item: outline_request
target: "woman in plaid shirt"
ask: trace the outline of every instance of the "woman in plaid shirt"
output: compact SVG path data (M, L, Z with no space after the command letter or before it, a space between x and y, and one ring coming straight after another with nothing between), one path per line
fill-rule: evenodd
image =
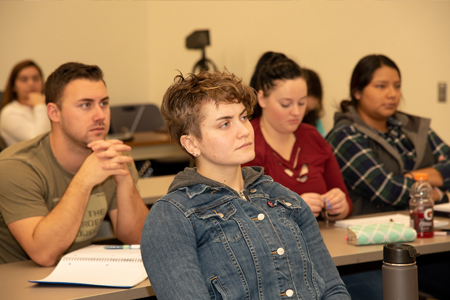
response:
M336 113L334 127L327 137L339 164L353 204L353 215L357 215L387 211L402 210L408 208L409 190L413 182L413 173L428 173L429 181L434 188L433 200L449 202L444 192L450 189L450 149L429 126L431 120L410 115L397 111L401 96L401 76L399 68L392 60L383 55L369 55L359 61L353 72L350 85L351 101L341 102L342 113Z

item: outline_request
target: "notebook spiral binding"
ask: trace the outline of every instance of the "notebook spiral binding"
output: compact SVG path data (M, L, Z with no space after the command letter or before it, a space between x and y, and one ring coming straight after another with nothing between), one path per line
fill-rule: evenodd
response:
M62 260L65 261L81 261L100 262L142 262L142 259L136 258L104 258L84 257L63 257Z

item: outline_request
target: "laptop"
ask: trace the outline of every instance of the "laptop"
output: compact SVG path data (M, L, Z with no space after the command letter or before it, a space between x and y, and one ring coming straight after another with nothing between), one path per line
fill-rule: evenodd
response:
M140 105L137 113L136 116L133 121L131 128L129 130L127 127L123 127L120 129L124 131L122 132L109 134L107 135L107 139L115 139L123 141L129 141L133 139L133 136L141 119L143 113L145 109L145 105Z

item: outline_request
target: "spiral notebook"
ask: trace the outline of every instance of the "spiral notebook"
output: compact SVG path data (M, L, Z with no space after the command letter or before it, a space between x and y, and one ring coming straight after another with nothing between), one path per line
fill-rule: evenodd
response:
M36 283L84 285L123 288L130 288L142 282L148 277L143 264L141 256L140 249L105 249L103 245L92 245L87 247L77 250L63 256L59 263L50 275L43 279L39 280L29 280L29 282Z

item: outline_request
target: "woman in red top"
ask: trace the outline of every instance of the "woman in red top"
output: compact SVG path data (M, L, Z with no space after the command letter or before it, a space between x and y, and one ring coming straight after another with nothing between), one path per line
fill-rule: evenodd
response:
M310 207L316 217L326 212L330 220L343 219L351 214L352 203L342 177L340 169L331 148L315 127L301 123L305 113L307 94L307 86L300 67L293 61L280 53L267 52L263 55L258 63L251 82L252 87L257 91L258 102L251 122L255 133L255 148L256 156L254 160L245 164L246 166L257 165L263 166L266 174L271 176L275 181L282 184L300 195Z

